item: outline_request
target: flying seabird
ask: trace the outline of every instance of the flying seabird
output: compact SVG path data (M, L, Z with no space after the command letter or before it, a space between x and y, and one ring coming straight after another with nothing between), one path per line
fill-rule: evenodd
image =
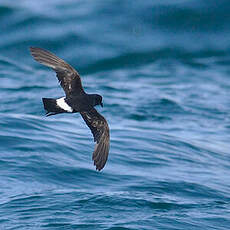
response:
M84 90L82 86L81 78L77 71L63 60L58 57L50 52L40 48L32 47L31 46L30 50L33 57L36 61L42 64L51 68L55 71L60 84L64 91L66 96L59 98L55 99L51 98L42 98L44 108L47 112L46 115L49 116L61 113L75 113L79 112L89 128L90 128L94 138L94 142L96 142L95 148L92 157L96 170L100 170L104 167L108 157L110 142L109 126L106 120L102 115L98 113L94 106L99 105L103 106L102 100L102 96L97 94L87 94Z

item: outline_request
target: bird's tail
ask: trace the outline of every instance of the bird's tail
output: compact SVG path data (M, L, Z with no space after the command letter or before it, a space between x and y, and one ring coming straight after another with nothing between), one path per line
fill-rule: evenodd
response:
M57 101L56 99L48 98L42 98L43 103L44 107L44 108L47 112L46 111L46 116L49 116L65 112L65 110L64 110L57 105Z

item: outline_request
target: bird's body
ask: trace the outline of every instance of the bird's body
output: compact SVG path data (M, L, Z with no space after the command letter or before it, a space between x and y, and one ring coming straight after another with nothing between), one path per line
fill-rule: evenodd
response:
M90 94L84 93L85 94L76 95L65 97L63 97L55 99L55 101L49 100L52 98L43 98L43 102L44 106L47 111L47 116L48 116L60 113L74 113L87 111L91 109L95 106L96 106L95 101L95 96L94 94ZM54 106L51 104L54 103Z
M95 143L96 141L95 149L93 155L94 165L96 165L96 169L100 171L104 166L107 160L109 151L110 140L109 129L108 124L104 117L98 113L94 107L97 105L101 105L103 108L102 100L102 96L95 94L87 94L83 89L80 77L76 70L64 61L48 51L40 48L30 47L31 53L35 60L46 66L50 67L57 73L57 77L61 85L65 92L66 95L67 96L55 99L51 98L42 98L45 110L47 111L47 116L49 116L61 113L77 113L79 112L93 134Z

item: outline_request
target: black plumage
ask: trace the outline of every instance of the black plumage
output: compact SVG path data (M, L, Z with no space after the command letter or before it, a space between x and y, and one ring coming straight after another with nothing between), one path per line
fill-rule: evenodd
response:
M44 107L47 112L47 116L53 115L66 112L73 113L79 112L94 136L94 140L96 143L92 158L96 167L96 169L100 171L104 167L107 160L109 151L110 143L110 137L109 128L108 124L106 120L102 115L98 113L94 106L99 105L103 106L102 100L102 96L95 94L87 94L83 89L81 80L80 76L76 70L66 62L50 52L40 48L32 47L30 48L31 54L35 60L42 64L51 68L56 72L60 84L65 91L66 97L61 98L57 99L49 98L43 98Z

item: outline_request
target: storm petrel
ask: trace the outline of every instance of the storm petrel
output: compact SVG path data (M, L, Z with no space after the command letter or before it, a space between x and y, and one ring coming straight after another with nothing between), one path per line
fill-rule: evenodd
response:
M50 52L40 48L32 47L31 46L30 50L33 57L36 61L42 64L51 68L55 71L60 84L64 91L66 96L57 99L49 98L42 98L44 106L44 108L47 112L47 116L49 116L61 113L75 113L79 112L89 128L90 128L94 138L94 142L96 142L95 148L92 157L97 170L101 170L105 166L108 156L110 144L110 139L109 128L108 124L106 120L102 115L98 113L94 106L99 105L103 106L102 100L102 96L95 94L87 94L83 89L80 76L77 71L63 60L58 57Z

